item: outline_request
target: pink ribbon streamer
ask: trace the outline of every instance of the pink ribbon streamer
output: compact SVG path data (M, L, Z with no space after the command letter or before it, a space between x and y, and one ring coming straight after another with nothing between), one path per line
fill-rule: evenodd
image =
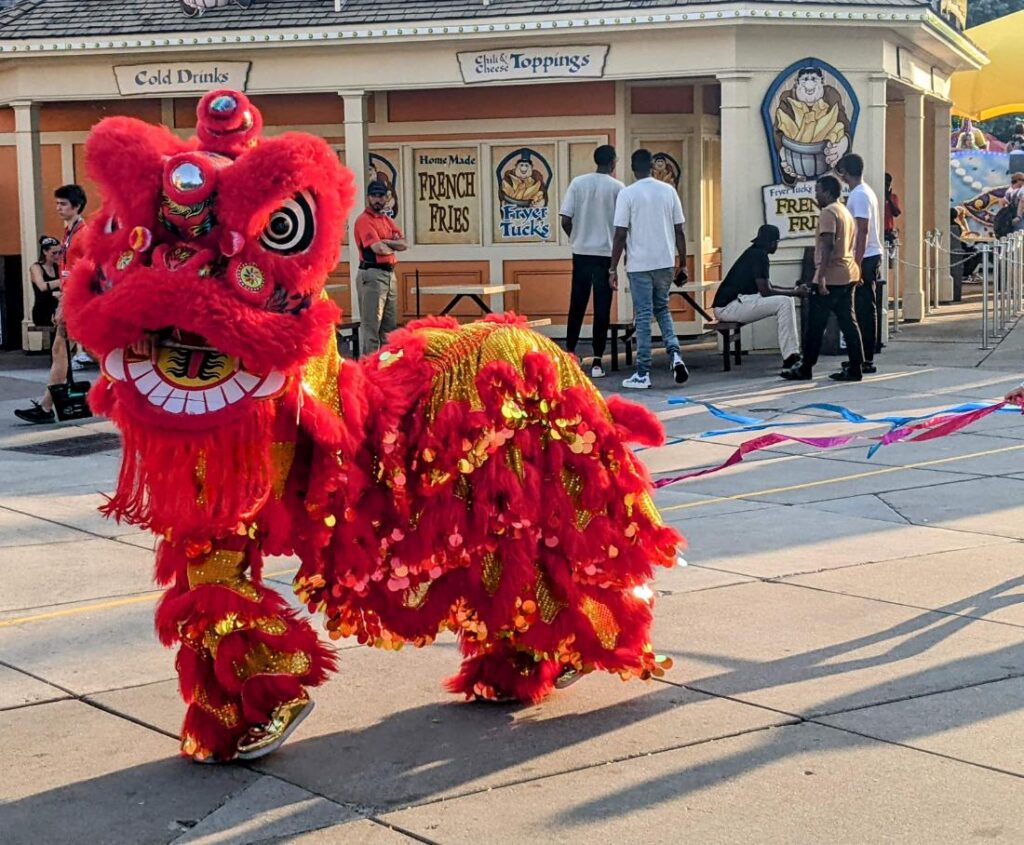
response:
M830 437L802 437L774 432L763 435L744 442L723 462L718 465L676 476L661 478L654 482L654 487L658 489L690 479L715 473L741 462L747 454L766 449L783 442L795 442L821 449L831 449L859 441L870 441L882 446L905 440L912 442L932 440L954 433L1003 408L1007 403L1001 402L984 408L954 415L940 416L890 431L880 436L870 436L855 434Z

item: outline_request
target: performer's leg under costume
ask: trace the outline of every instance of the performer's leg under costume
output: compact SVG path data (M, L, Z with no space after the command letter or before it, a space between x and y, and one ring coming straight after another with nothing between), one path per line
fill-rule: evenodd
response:
M332 654L319 641L308 621L297 616L278 593L261 585L260 553L256 543L245 534L201 546L162 542L158 554L158 581L170 585L157 610L157 630L164 644L182 643L176 662L182 696L189 705L182 730L182 751L198 760L230 760L242 749L244 756L261 756L276 748L308 707L307 687L322 684L335 662Z

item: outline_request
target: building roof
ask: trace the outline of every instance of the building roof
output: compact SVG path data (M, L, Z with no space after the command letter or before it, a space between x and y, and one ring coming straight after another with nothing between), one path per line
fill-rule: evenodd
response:
M6 9L0 0L0 40L123 35L172 32L177 33L290 28L319 29L337 26L378 25L417 21L503 19L566 14L641 13L696 5L707 6L709 0L490 0L486 3L481 0L346 0L341 11L336 13L334 0L254 0L247 11L234 4L210 10L198 17L186 18L178 0L19 0ZM929 0L759 0L766 5L810 4L815 6L929 8Z

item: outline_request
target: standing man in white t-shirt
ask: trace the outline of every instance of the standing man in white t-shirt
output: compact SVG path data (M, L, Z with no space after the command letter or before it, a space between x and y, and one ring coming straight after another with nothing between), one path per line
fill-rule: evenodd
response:
M560 210L561 227L570 239L572 251L572 276L570 300L567 322L567 350L575 355L584 316L593 289L594 303L591 376L596 379L605 375L602 360L606 345L612 299L612 291L610 275L614 216L616 200L624 185L613 176L617 159L614 147L602 144L594 152L596 172L578 176L570 183Z
M876 367L873 360L877 345L877 321L876 288L879 277L882 255L881 221L877 195L863 180L864 161L858 154L851 153L844 156L837 164L837 171L844 182L851 189L846 204L856 223L854 250L854 259L861 271L861 282L855 290L855 314L863 343L864 360L862 372L867 374L876 372ZM847 369L848 365L844 363L843 368Z
M652 311L659 324L676 383L681 384L688 379L689 373L683 360L668 303L669 288L674 279L679 286L686 282L686 244L683 226L685 219L678 194L673 186L652 177L652 156L649 150L640 149L632 154L631 165L636 181L618 194L614 218L615 229L609 274L613 291L618 288L617 267L624 251L635 315L637 343L637 372L622 383L624 388L645 389L650 387ZM678 252L680 269L675 271Z

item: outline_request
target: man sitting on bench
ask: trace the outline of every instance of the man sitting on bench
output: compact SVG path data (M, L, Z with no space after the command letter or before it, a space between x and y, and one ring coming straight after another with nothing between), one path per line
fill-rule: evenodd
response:
M803 294L802 288L789 289L774 287L770 281L770 255L776 252L780 238L779 229L772 225L762 225L752 243L733 264L716 293L713 303L714 312L718 320L743 324L755 322L774 315L777 319L779 344L783 358L783 368L790 368L800 360L799 332L794 298Z

